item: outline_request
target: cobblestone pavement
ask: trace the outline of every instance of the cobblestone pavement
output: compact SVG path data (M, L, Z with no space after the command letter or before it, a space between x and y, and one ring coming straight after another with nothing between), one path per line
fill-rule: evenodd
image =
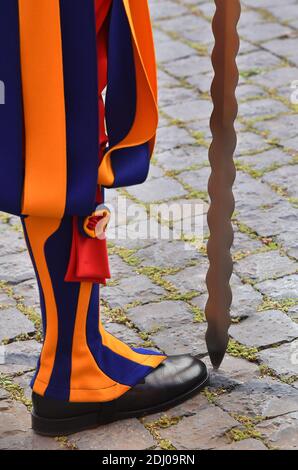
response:
M291 104L291 82L298 79L298 0L242 0L243 10L239 28L242 41L238 62L240 70L238 136L239 140L235 159L238 175L235 186L236 210L234 215L235 241L233 249L235 269L232 281L234 296L228 353L219 372L211 372L211 386L194 399L167 412L140 420L135 419L76 434L67 438L51 439L34 436L29 427L30 392L28 385L39 350L41 337L38 300L34 275L24 243L18 218L2 215L0 250L0 329L7 362L0 366L0 406L2 415L0 423L0 448L9 449L176 449L292 449L298 447L298 273L298 222L297 218L298 134L297 105ZM150 0L159 64L160 108L161 112L157 146L149 179L144 185L119 191L140 207L141 220L152 201L199 202L203 216L208 210L207 183L209 173L207 149L210 141L208 119L212 108L209 93L212 70L209 56L213 41L210 24L215 2L202 0ZM196 249L185 249L198 241L186 234L180 240L112 240L110 250L113 279L102 291L104 320L109 330L131 344L157 348L169 354L189 352L200 354L209 366L204 339L206 326L203 311L207 296L204 279L208 265L206 255L207 226L204 216L204 242ZM125 218L120 212L116 226L123 230ZM116 192L109 190L108 202L116 201ZM165 228L167 221L161 217L158 221ZM173 220L170 228L174 229L179 220Z

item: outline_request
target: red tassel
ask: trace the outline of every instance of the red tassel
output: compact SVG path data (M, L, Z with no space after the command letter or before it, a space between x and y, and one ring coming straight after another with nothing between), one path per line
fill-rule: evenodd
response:
M77 216L73 216L73 234L70 258L66 275L64 280L67 282L89 282L106 284L106 279L111 278L109 267L106 239L101 240L84 236L79 232L78 225L78 220Z

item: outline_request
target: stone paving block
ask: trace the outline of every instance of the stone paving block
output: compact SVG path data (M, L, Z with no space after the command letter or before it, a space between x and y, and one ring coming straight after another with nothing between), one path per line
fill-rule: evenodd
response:
M215 4L212 2L200 2L199 9L199 10L203 15L207 17L211 20L215 13ZM192 2L196 7L198 2L192 0ZM190 4L189 0L187 0L189 2Z
M287 314L293 321L298 322L298 304L290 308L289 309L287 312Z
M23 252L21 253L8 255L2 258L0 262L0 279L11 283L16 284L25 280L34 278L34 271L30 261L29 256L27 252Z
M28 430L30 431L4 436L6 437L0 437L0 450L47 450L51 451L58 450L66 450L66 448L63 448L62 444L54 438L45 437L35 434L32 430Z
M210 127L210 116L204 116L203 118L201 117L193 121L192 121L187 124L187 128L192 132L198 133L198 137L200 141L201 136L204 140L206 148L209 149L210 143L211 143L212 135ZM209 96L205 99L209 99L211 103L211 97L210 92L206 94ZM237 124L235 123L235 125L239 125Z
M0 291L0 304L1 308L14 307L16 306L16 301L12 298L7 295L4 291Z
M1 401L0 404L1 419L0 422L0 435L1 439L5 438L13 434L20 433L26 433L30 429L31 423L30 415L26 407L22 403L15 401Z
M181 5L179 5L174 2L167 0L163 0L162 2L154 3L150 4L150 10L151 16L153 20L159 20L165 18L173 17L183 15L181 14L185 14L189 11L186 8Z
M251 208L247 200L242 202L236 197L236 206L239 211L239 215L238 219L243 223L249 227L261 237L270 237L275 236L278 243L285 244L285 248L290 247L296 248L295 240L285 230L285 226L293 233L297 224L296 208L295 210L288 201L283 200L279 200L274 197L273 201L265 198L270 196L270 194L266 188L265 197L261 199L263 203L261 207L255 207L258 203L258 199L251 199ZM239 189L239 199L240 197L240 187ZM294 226L293 232L291 231Z
M149 180L157 178L160 178L165 176L162 168L154 164L152 164L151 166L150 164L149 172L147 178Z
M122 324L115 323L111 322L104 322L105 329L114 336L116 337L122 341L130 345L140 345L142 342L142 340L138 334L133 330Z
M20 311L15 308L10 308L6 309L0 309L0 341L7 340L12 340L17 336L21 334L32 334L35 332L35 328L32 322L24 315Z
M24 239L23 233L12 230L8 224L0 224L0 257L3 257L12 254L18 253L26 250L26 245Z
M188 76L186 80L187 80L188 83L197 88L199 92L207 94L210 96L210 91L213 78L213 74L210 72L208 73L204 72L206 73L202 73Z
M180 180L187 184L188 185L192 188L199 191L203 191L206 192L208 187L208 182L211 172L211 171L210 167L204 167L198 170L197 170L182 172L179 176Z
M234 413L246 416L253 417L271 418L298 410L298 391L289 385L278 382L271 379L257 379L238 386L229 393L224 393L216 398L216 404L220 406L225 412Z
M136 236L130 237L130 232L129 230L125 230L125 226L124 229L119 228L116 233L116 237L113 238L112 243L116 246L124 248L131 250L138 250L138 249L147 247L157 242L157 240L152 238L144 237L143 239L139 238L134 237Z
M227 432L239 424L230 416L217 407L210 405L209 409L204 409L197 414L193 416L185 418L176 425L160 431L160 433L163 439L167 439L179 450L214 449L228 443Z
M195 100L182 102L169 105L163 107L163 111L169 116L173 119L177 119L181 121L185 122L203 119L208 119L211 115L213 106L209 100L197 99Z
M275 16L278 21L287 22L295 20L293 19L298 19L297 8L297 3L295 0L290 3L292 4L287 4L285 9L284 4L276 4L272 3L272 5L267 5L267 10L274 16Z
M282 200L280 196L276 193L268 186L264 185L261 181L257 180L251 176L241 171L238 171L235 182L234 187L234 193L236 204L236 209L240 214L239 219L242 220L243 213L247 213L250 214L252 210L256 208L261 209L261 205L266 207L269 203L271 206L278 203ZM246 224L250 227L252 225Z
M152 340L157 347L168 355L190 354L204 356L207 354L207 349L205 340L205 336L207 327L205 323L192 323L189 321L186 323L175 327L171 327L170 324L156 333L151 335Z
M238 56L237 61L238 67L240 72L243 72L257 69L258 71L260 70L278 66L281 62L279 58L267 51L261 50L257 50L259 51L254 51L249 53Z
M40 312L40 304L39 293L36 279L30 279L28 280L18 284L15 288L15 293L22 298L22 300L26 306L31 307L33 307L36 311Z
M268 450L266 446L263 444L261 440L249 438L238 442L234 442L231 444L217 448L216 450L225 450L230 451L234 450L239 451L245 451L249 450L260 451Z
M285 190L288 196L298 199L298 189L297 185L298 177L298 165L289 165L267 173L262 177L262 181L272 185L276 185L281 188Z
M234 357L226 354L218 370L214 370L211 364L209 357L204 358L204 361L208 368L210 373L210 388L217 388L220 386L218 384L228 380L230 383L235 385L244 383L256 378L259 377L260 373L258 365L241 358Z
M194 30L197 32L201 30L201 28L207 27L211 29L209 22L202 18L198 16L190 14L182 16L178 15L174 18L166 19L161 22L159 22L156 24L165 31L179 33L184 37L185 32Z
M233 245L231 250L233 254L245 254L247 255L254 251L263 247L263 245L258 239L250 237L250 236L245 233L239 231L237 227L234 227L234 236Z
M254 281L261 281L278 277L281 277L288 274L292 274L296 272L298 268L298 264L286 256L281 256L276 250L253 254L238 261L234 264L234 270L240 277L252 279Z
M292 224L288 231L283 231L278 234L278 239L279 243L281 243L285 249L288 255L298 260L298 243L297 232L295 229L295 224Z
M160 179L159 178L149 181L145 182L142 186L131 186L126 189L132 196L137 198L141 201L150 203L157 202L162 200L165 201L175 197L182 196L187 194L182 185L177 181L167 177Z
M267 93L260 87L255 85L247 84L241 84L243 85L237 87L236 92L237 100L242 101L250 99L257 97L261 97L265 98L267 97Z
M0 362L0 374L3 374L9 377L12 377L16 375L21 374L28 372L30 372L35 365L33 366L28 365L24 364L12 364L6 363L8 364L1 364Z
M30 386L31 381L35 374L35 371L31 371L19 376L17 376L14 378L14 382L20 386L23 389L25 397L28 399L31 399L32 390Z
M170 62L166 66L166 71L172 75L179 78L185 78L194 76L194 70L199 70L201 75L202 74L212 71L212 64L209 58L196 55L191 57L183 58ZM171 47L175 47L172 42Z
M292 149L296 152L298 147L298 138L297 136L289 139L283 140L283 142L282 142L285 148Z
M206 54L207 50L210 53L213 47L214 39L212 31L211 24L205 21L201 23L199 28L190 30L185 30L181 35L182 38L192 42L193 45L196 44L199 46L199 50Z
M246 9L241 12L240 18L238 24L239 33L243 32L242 31L247 29L247 25L252 23L255 25L260 25L260 26L264 24L264 18L260 12L259 11L251 10Z
M259 431L266 440L274 449L285 450L297 450L298 446L298 411L293 413L288 413L283 416L279 416L273 419L270 419L263 422L256 426L256 430Z
M109 255L109 264L111 275L111 280L114 280L131 276L134 274L134 269L129 265L123 261L121 257L115 254L111 254L113 255Z
M259 48L255 45L247 41L243 40L241 40L240 45L239 51L239 55L244 55L250 52L257 51L258 49Z
M271 99L260 99L239 103L239 112L240 116L246 119L250 119L259 117L264 116L269 116L276 115L280 113L285 113L289 111L288 107L279 101Z
M290 34L293 31L289 28L280 24L271 22L265 23L255 23L252 29L251 23L247 21L246 26L242 25L239 29L240 36L246 39L251 41L260 43L285 36Z
M259 130L269 132L270 136L274 138L278 138L283 146L284 141L292 138L298 136L298 114L293 114L291 115L287 114L268 120L256 122L254 123L254 127Z
M166 268L166 267L175 268L181 268L187 264L199 260L199 254L193 250L187 249L188 245L181 241L172 241L172 242L161 240L156 244L152 246L139 250L137 254L138 257L141 261L141 266L152 266Z
M279 0L262 0L262 6L264 9L271 10L269 9L276 5L280 5L280 4ZM260 6L259 0L244 0L244 5L257 8ZM293 4L297 1L295 0L286 0L283 2L283 6Z
M268 145L264 138L257 134L250 132L239 132L237 138L236 157L240 155L244 155L248 153L265 150L268 149Z
M9 398L9 394L6 390L2 389L0 389L0 400L5 400Z
M189 307L185 302L179 301L170 301L162 301L158 303L152 303L132 308L127 311L127 315L139 329L148 332L153 331L161 327L172 328L182 325L192 323L193 319L193 315Z
M102 426L94 430L90 430L78 433L72 436L70 440L71 442L75 443L79 450L107 450L111 451L118 450L142 450L151 448L155 443L151 435L137 419L131 419Z
M238 158L237 161L256 170L261 171L267 171L272 169L272 167L276 165L279 166L288 164L292 159L292 157L281 150L276 148L254 155Z
M264 43L263 47L275 54L283 57L288 59L296 65L298 65L297 48L297 38L285 38L283 39L275 39L271 41Z
M35 367L41 350L42 345L33 339L28 341L23 341L11 343L5 346L4 349L5 365L17 365L31 367Z
M252 81L256 83L264 86L268 88L273 88L278 89L282 87L289 86L293 81L297 79L298 73L298 68L289 66L284 67L270 71L261 73L256 75L251 78Z
M188 134L187 131L174 125L170 125L170 126L159 128L157 132L157 145L154 151L157 153L168 150L171 150L177 147L180 147L184 145L193 145L196 143L195 139Z
M298 341L296 340L289 344L284 344L278 347L269 349L259 352L258 356L262 363L267 366L280 376L298 376Z
M141 274L121 279L117 285L102 287L101 294L104 300L108 302L111 308L119 307L123 307L128 304L135 301L140 301L141 303L145 303L156 300L166 293L164 289L154 284L145 276Z
M183 43L177 40L177 41L170 40L161 42L156 50L157 62L163 64L167 63L188 57L195 54L195 50Z
M184 293L190 291L196 291L202 293L206 291L206 275L209 267L209 263L206 259L202 259L198 265L189 267L182 270L175 274L171 275L165 276L165 279L173 284L180 292Z
M196 146L185 146L171 150L166 151L161 153L156 153L155 157L159 164L163 166L167 170L182 170L186 168L196 165L208 164L208 151L205 147L194 145Z
M266 295L274 299L298 299L298 274L294 274L292 275L286 276L282 278L273 280L267 280L256 284L256 288Z
M179 87L181 86L178 80L173 77L164 71L159 69L157 71L158 77L158 81L159 89L161 90L160 97L162 97L167 90L168 88L175 87ZM168 36L163 33L159 32L161 31L156 31L155 35L158 35L157 39L160 43L161 42L163 41L163 37L165 37L168 42ZM160 126L160 121L159 124Z
M174 103L181 103L189 101L193 101L193 91L188 89L186 89L180 86L176 86L178 87L164 88L162 91L159 101L160 106L163 107L171 105Z
M291 320L287 315L279 311L273 310L267 310L269 311L260 312L252 316L240 323L231 326L229 332L232 337L240 343L250 347L267 347L279 343L292 340L298 338L298 325Z
M233 298L230 312L232 318L245 318L250 316L254 314L259 306L262 302L262 295L257 291L249 284L235 283L232 279L231 285L233 294ZM208 297L207 293L200 296L192 299L192 303L198 306L202 310L204 310Z
M210 404L204 394L200 393L181 404L171 408L165 412L157 413L150 415L146 416L141 420L145 423L151 423L156 421L165 416L170 417L186 417L194 415L198 413L202 410L210 407Z

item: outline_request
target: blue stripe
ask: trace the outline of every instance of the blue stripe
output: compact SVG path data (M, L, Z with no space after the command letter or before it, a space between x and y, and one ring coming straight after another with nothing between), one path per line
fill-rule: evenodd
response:
M134 185L143 183L146 179L149 171L150 161L150 155L148 142L141 145L133 147L120 149L112 153L111 161L113 172L115 177L113 187L121 187Z
M67 196L65 213L72 215L87 215L92 212L95 201L99 160L99 121L98 98L98 81L96 35L94 0L60 0L61 27L62 33L65 95L67 138L67 157L68 161L67 174Z
M109 139L109 144L111 147L117 144L125 138L132 126L135 118L136 102L136 87L135 68L130 29L124 8L122 0L114 0L111 8L109 29L108 46L108 66L106 104L106 121Z
M99 286L94 284L91 292L87 322L87 342L90 350L99 368L109 377L113 380L121 384L129 386L134 386L153 370L153 367L145 366L130 360L114 352L107 347L103 345L101 335L98 328L99 322Z
M75 324L77 304L79 295L80 283L70 282L65 282L64 280L69 260L72 236L72 217L64 217L62 220L58 230L47 239L44 250L54 292L57 307L58 321L58 341L54 365L49 384L45 392L45 396L51 396L61 400L69 400L71 371L72 349L72 344Z
M113 5L111 10L109 32L108 63L108 83L106 101L106 118L109 143L110 148L122 141L127 135L132 127L135 119L137 95L136 94L136 78L134 57L130 27L123 4L122 0L114 0ZM122 149L112 152L111 161L114 178L113 187L124 187L143 183L146 179L148 174L150 161L150 155L148 143L136 146Z
M18 0L0 0L0 80L4 83L5 89L5 104L0 104L0 167L1 171L0 198L0 210L17 215L21 214L21 205L24 167L23 162L23 118L21 88L20 56L19 39L18 6Z

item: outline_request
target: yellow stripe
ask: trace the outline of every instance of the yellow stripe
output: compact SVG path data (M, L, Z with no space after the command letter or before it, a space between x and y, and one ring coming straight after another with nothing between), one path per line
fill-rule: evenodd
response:
M62 52L62 41L61 37L59 0L19 0L20 46L25 129L25 175L22 213L26 214L59 218L63 216L66 199L67 167L66 154L66 128Z
M25 224L32 252L44 295L46 314L46 333L40 359L40 367L33 388L36 393L43 395L49 383L54 365L58 339L58 319L57 308L52 283L44 253L44 246L46 241L60 226L61 220L57 219L50 219L42 217L33 217L29 216L24 219Z

